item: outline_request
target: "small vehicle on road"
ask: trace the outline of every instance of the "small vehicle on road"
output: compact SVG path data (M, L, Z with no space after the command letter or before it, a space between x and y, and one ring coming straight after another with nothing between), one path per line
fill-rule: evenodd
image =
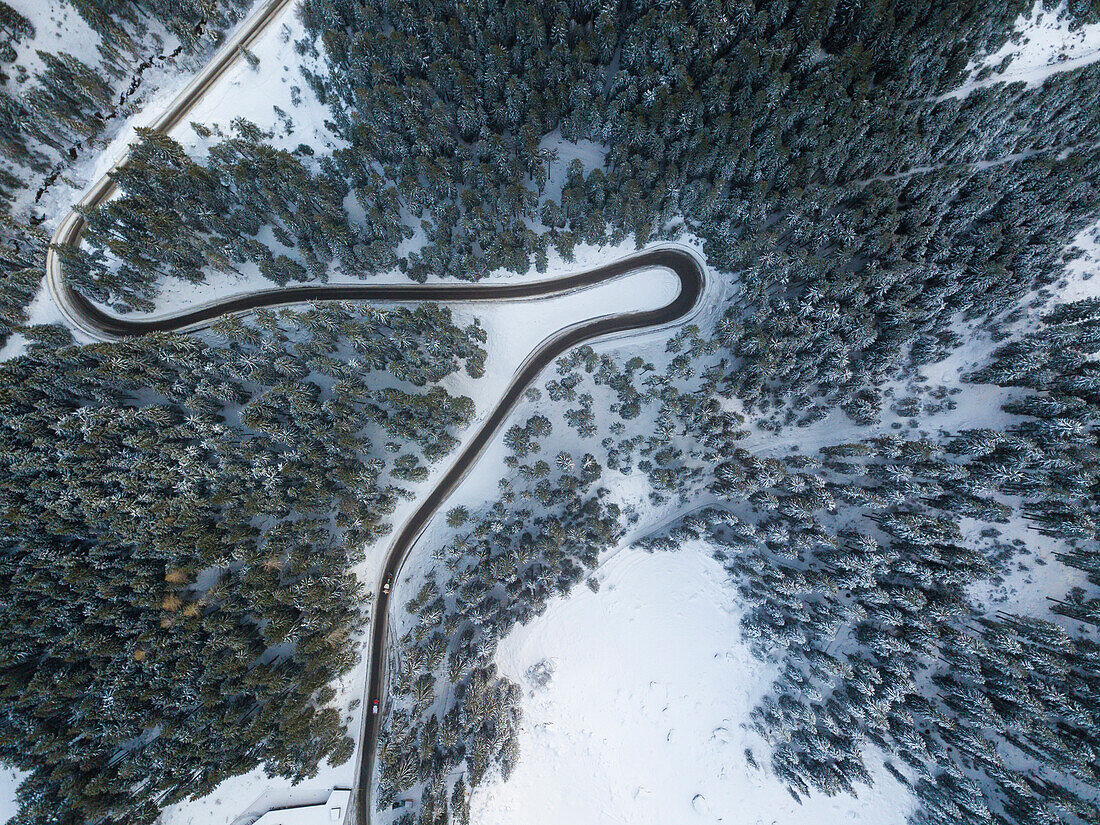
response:
M373 698L371 705L371 711L372 715L377 715L379 711L379 698Z
M392 588L393 577L393 573L387 573L382 586L382 595L388 596Z

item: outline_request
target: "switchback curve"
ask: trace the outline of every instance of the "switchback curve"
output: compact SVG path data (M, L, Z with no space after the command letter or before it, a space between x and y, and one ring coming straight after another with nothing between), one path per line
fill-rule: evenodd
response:
M653 310L610 315L566 327L542 342L517 369L503 396L397 534L380 575L373 608L371 650L363 713L356 795L358 817L347 817L346 824L369 823L371 817L370 794L380 717L370 713L371 698L383 698L389 600L380 587L386 576L396 576L426 525L468 473L527 388L547 365L569 349L605 336L665 326L686 318L697 306L705 285L705 269L699 257L683 247L658 247L593 269L559 279L491 284L376 285L364 284L323 284L263 290L217 300L189 310L150 319L128 319L105 312L65 282L57 247L78 244L86 223L81 214L75 210L66 215L53 234L46 258L46 286L55 304L71 325L96 340L110 340L156 332L186 332L204 328L219 318L260 308L321 301L436 302L521 301L550 297L597 285L639 270L655 267L670 269L679 280L679 292L669 304ZM235 60L241 49L258 37L291 0L267 0L152 124L151 128L166 132L179 123ZM104 202L115 190L113 178L107 173L81 199L80 206L88 209ZM118 169L127 163L124 156L113 168Z
M573 347L607 335L664 326L683 319L696 307L704 288L704 268L696 256L680 248L668 247L648 251L558 282L591 279L588 283L599 283L638 269L660 267L670 269L680 280L680 289L675 299L666 305L654 310L613 315L568 327L545 340L518 368L500 400L464 447L449 469L422 502L398 533L381 574L380 583L387 575L396 578L401 566L427 524L467 474L504 422L524 391L553 360ZM380 716L371 715L369 705L372 698L382 698L385 660L383 656L388 626L388 599L378 587L374 614L364 727L357 800L362 821L370 822L370 792ZM556 282L540 282L544 289Z
M652 268L670 269L679 280L679 291L672 301L657 309L611 315L572 325L547 338L519 366L501 398L447 470L397 534L380 575L373 612L370 663L365 695L356 799L360 822L370 822L370 792L380 717L370 714L371 699L382 699L389 598L382 594L381 581L397 574L427 524L468 473L504 422L524 391L552 361L573 347L607 336L665 326L684 319L696 308L705 286L704 266L696 255L680 247L659 247L589 270L559 279L489 285L475 284L388 285L333 284L275 289L237 296L155 320L131 320L107 314L63 282L67 313L80 319L80 328L106 340L155 332L198 330L226 315L268 307L319 301L425 302L526 301L559 295L610 281L636 271Z

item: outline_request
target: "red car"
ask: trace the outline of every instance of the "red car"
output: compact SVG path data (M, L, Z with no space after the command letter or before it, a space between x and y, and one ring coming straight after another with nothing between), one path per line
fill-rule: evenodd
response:
M379 711L379 698L373 698L371 705L371 711L372 715L377 715Z
M382 593L384 596L388 596L390 592L392 587L393 577L393 573L387 573L382 586Z

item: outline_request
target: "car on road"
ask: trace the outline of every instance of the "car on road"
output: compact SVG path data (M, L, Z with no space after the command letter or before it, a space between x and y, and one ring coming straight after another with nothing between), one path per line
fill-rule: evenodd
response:
M393 573L387 573L382 586L382 595L388 596L392 588L393 577Z
M373 698L371 705L371 711L372 715L377 715L379 711L379 698Z

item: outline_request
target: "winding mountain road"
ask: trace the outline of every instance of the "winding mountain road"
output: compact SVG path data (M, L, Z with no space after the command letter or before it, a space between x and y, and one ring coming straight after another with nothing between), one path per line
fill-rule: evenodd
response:
M705 268L700 258L687 248L672 246L656 248L580 273L558 279L490 284L375 285L363 284L330 284L262 290L214 301L179 313L141 320L118 317L99 308L64 281L60 258L54 247L79 243L85 220L74 210L63 219L54 234L46 262L46 281L51 297L68 322L89 337L103 341L160 331L191 331L204 328L220 317L260 308L321 301L423 302L534 301L597 285L642 269L657 267L669 270L679 279L679 292L671 302L657 309L604 316L565 327L542 342L517 369L503 395L396 536L380 574L371 624L372 636L360 743L355 812L346 822L366 824L371 818L370 795L380 717L370 713L371 698L383 698L390 599L380 591L386 575L397 578L400 568L427 524L465 477L506 420L522 393L554 359L575 346L611 335L665 326L684 319L696 308L705 284ZM259 8L151 126L165 132L177 124L233 63L242 47L255 40L291 0L270 0ZM108 199L115 188L109 173L94 184L79 203L89 209ZM125 156L113 168L126 164Z

